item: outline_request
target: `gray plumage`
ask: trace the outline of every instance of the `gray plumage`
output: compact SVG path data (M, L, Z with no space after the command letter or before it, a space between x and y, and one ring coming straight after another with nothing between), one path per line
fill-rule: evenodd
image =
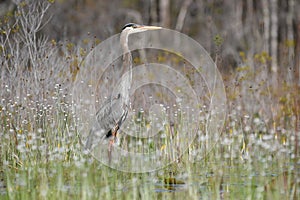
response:
M86 144L85 148L87 149L91 149L97 144L101 143L104 139L109 138L112 136L112 131L117 131L125 120L127 116L128 110L122 108L122 98L120 94L118 96L112 99L108 99L99 110L96 114L96 119L90 131Z

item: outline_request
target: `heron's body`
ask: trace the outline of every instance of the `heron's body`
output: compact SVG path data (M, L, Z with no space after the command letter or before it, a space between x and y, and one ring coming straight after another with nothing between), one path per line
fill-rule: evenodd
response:
M129 35L133 33L142 32L148 30L153 30L160 29L160 27L150 26L146 26L138 25L133 23L129 23L124 26L121 33L120 38L120 42L123 52L123 62L122 67L123 75L126 73L122 78L117 88L115 93L113 93L117 95L111 97L105 102L96 114L96 118L95 123L90 131L86 144L86 149L92 149L94 145L101 143L101 141L111 136L115 137L120 127L125 120L127 116L128 110L130 106L130 99L129 97L132 80L132 57L128 45L128 39Z
M120 94L119 96L113 99L107 99L103 105L96 114L96 119L91 130L86 143L86 148L89 149L93 148L94 145L98 144L103 140L109 138L114 135L121 125L125 119L128 111L123 109L121 106L122 104L122 100Z

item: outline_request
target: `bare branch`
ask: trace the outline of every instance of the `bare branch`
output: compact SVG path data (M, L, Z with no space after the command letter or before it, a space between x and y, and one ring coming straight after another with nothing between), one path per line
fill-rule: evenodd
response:
M192 0L186 0L184 1L179 13L177 20L176 27L175 29L179 31L181 31L183 27L185 18L187 13L188 8L192 2Z

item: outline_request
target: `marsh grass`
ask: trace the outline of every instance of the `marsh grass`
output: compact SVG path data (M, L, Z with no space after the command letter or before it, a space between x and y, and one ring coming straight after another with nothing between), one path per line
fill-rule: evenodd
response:
M14 26L6 26L6 33L2 32L0 53L2 62L0 81L0 199L7 199L200 199L298 199L300 195L299 124L300 103L299 96L299 87L292 84L284 84L275 89L269 84L265 71L256 71L248 67L246 61L233 74L224 74L228 102L227 107L228 112L223 131L216 140L214 148L207 148L208 142L205 136L205 121L200 124L199 133L187 151L182 153L175 161L156 171L145 173L127 173L112 169L102 164L82 150L81 139L70 91L74 78L80 69L79 63L96 43L94 38L76 45L67 42L60 44L43 38L31 44L26 44L26 38L35 37L37 33L29 33L27 29L15 31L20 19L17 14ZM172 138L168 137L160 143L150 144L146 140L144 148L158 148L165 154ZM148 120L144 118L135 125L142 131L147 126ZM177 120L174 131L182 124L187 123L183 120ZM170 136L170 126L166 126L163 130ZM164 55L156 60L167 60ZM39 8L47 9L47 4ZM43 18L38 12L33 14ZM28 47L33 47L28 55ZM263 67L262 63L255 64ZM186 72L190 77L192 73ZM18 42L19 46L14 46Z
M157 171L140 174L120 172L103 165L81 149L80 141L71 107L66 101L62 101L64 95L62 91L49 99L54 99L53 104L34 102L18 98L1 100L1 182L5 184L2 188L1 199L55 199L59 198L68 199L142 199L151 199L155 198L168 199L178 198L201 199L246 199L266 199L273 198L296 199L299 195L299 158L296 151L295 132L298 128L293 125L294 113L290 113L277 123L274 131L274 123L264 123L258 114L252 116L247 114L243 108L231 110L225 124L225 128L214 148L204 157L198 157L202 139L200 135L185 153L175 162ZM169 183L173 179L182 184ZM291 117L293 121L287 121L285 117ZM24 107L26 103L32 105ZM280 125L285 127L279 129Z

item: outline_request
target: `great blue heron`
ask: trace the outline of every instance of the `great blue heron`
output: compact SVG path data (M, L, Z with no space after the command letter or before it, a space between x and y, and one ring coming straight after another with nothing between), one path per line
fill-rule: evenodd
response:
M132 81L132 56L129 49L128 44L128 38L130 34L141 32L149 30L156 30L162 28L155 26L148 26L140 25L133 23L129 23L124 26L120 35L120 43L122 47L123 53L123 58L122 69L124 73L128 71L128 75L124 76L121 81L117 91L117 96L111 97L104 103L96 114L96 118L95 123L90 132L86 142L85 148L91 150L94 146L98 144L103 140L108 138L113 137L111 141L110 140L109 151L110 151L111 144L114 142L117 132L122 124L126 119L130 102L129 94Z

